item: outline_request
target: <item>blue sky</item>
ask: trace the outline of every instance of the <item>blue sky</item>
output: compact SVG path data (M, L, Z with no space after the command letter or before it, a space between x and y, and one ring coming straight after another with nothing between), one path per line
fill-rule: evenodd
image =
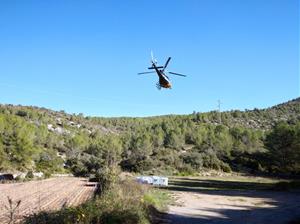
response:
M222 110L264 108L295 98L299 96L299 1L295 0L284 1L280 0L185 0L153 1L139 0L124 1L118 0L94 1L10 1L2 0L0 6L0 103L32 105L88 115L107 116L146 116L168 114L187 114L196 111L204 112L216 109L218 98L222 101ZM187 74L187 78L172 76L173 89L158 91L155 86L157 78L154 74L139 76L135 74L146 70L150 63L150 52L151 48L159 63L163 64L169 55L173 57L169 65L169 70Z

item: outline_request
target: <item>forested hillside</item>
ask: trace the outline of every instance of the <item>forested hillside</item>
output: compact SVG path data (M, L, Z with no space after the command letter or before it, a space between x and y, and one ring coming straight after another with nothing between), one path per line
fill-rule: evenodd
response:
M58 112L43 108L8 105L0 105L0 171L42 171L46 173L63 172L71 172L77 175L88 175L96 172L106 165L119 164L123 170L146 173L187 174L198 172L204 169L222 170L226 172L236 171L278 173L293 174L300 172L300 97L296 99L270 108L260 110L258 109L242 111L237 110L224 112L215 111L204 113L195 113L188 115L170 115L142 118L112 118L86 117L81 114L68 114L62 111Z

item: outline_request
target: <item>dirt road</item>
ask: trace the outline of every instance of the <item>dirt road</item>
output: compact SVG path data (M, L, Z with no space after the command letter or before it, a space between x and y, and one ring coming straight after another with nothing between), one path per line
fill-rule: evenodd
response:
M167 223L182 224L233 224L251 224L277 224L288 223L292 220L300 220L300 192L291 192L259 190L250 190L246 189L234 190L229 190L217 189L214 185L214 189L200 188L200 186L207 186L207 182L200 180L202 181L196 181L181 189L177 187L173 189L172 194L176 200L175 204L169 207L169 211L166 217ZM199 188L195 191L195 186ZM214 182L210 185L213 186Z
M4 206L8 206L8 201L7 197L9 197L15 202L21 199L21 203L16 213L19 218L39 211L52 210L57 210L64 206L74 206L79 204L85 201L92 196L96 188L96 184L87 182L87 180L83 178L67 177L61 177L57 178L54 178L37 181L33 181L21 183L0 184L0 223L4 223L7 221L8 211Z

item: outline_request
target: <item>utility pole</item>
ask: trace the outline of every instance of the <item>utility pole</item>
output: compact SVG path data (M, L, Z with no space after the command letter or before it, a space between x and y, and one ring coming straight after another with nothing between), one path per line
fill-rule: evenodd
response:
M219 98L218 103L218 109L219 121L220 126L222 124L221 115L221 101Z

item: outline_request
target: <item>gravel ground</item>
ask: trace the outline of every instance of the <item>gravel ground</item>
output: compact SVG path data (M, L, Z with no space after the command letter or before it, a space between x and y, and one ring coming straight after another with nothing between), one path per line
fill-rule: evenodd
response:
M241 191L219 190L217 191L192 192L184 191L172 191L173 196L176 200L175 204L169 207L169 211L166 217L167 223L182 224L228 224L244 224L248 223L255 224L277 224L288 223L292 220L300 220L300 192L262 191L244 190Z

